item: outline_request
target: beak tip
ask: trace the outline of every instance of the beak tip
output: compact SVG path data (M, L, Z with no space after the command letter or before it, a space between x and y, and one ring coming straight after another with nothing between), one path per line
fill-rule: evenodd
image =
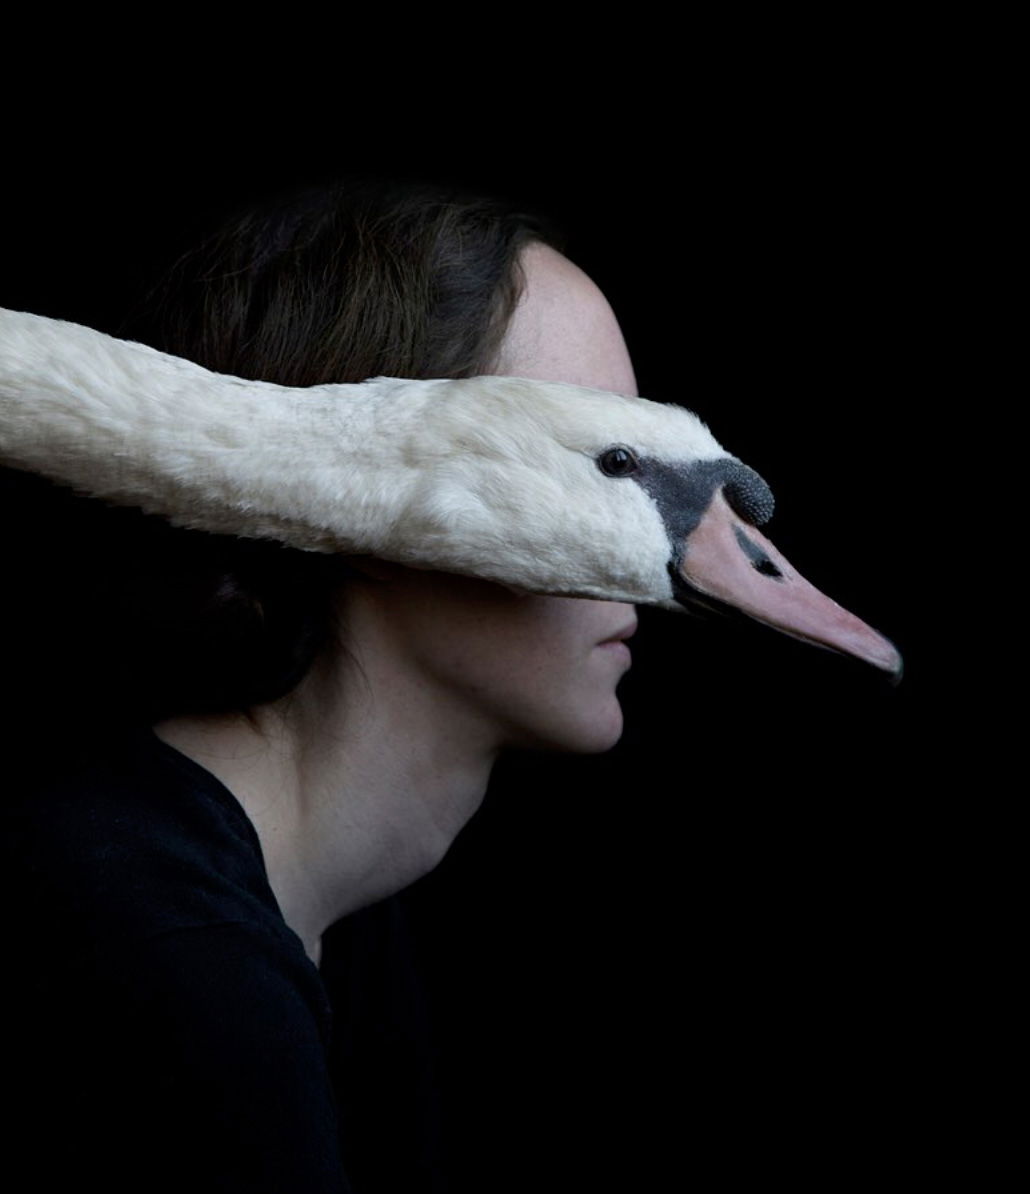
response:
M885 674L890 687L896 687L901 683L904 673L904 659L892 641L866 625L865 630L875 637L875 641L865 643L864 649L844 652L852 654L872 665Z
M859 660L884 673L895 688L902 680L904 668L901 654L890 640L813 586L794 570L769 540L751 525L745 529L721 490L714 495L706 512L684 541L677 565L678 576L688 591L732 607L785 634Z

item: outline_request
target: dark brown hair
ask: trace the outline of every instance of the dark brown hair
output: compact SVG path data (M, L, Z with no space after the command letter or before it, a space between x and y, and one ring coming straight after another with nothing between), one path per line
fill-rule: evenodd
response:
M531 240L560 244L556 232L540 218L502 200L452 193L437 187L362 180L278 198L244 212L180 261L121 326L118 333L229 374L297 386L358 381L374 376L472 377L491 368L520 293L519 250ZM3 479L3 508L10 520L19 506L18 531L8 538L8 561L27 583L18 585L21 603L7 618L7 626L31 641L30 622L59 627L42 682L35 657L39 702L60 691L109 715L149 719L180 713L247 708L277 698L299 683L330 632L329 606L347 570L340 559L259 542L180 531L135 511L114 511L31 478L8 473Z
M124 324L122 333L220 372L296 386L359 381L376 376L417 377L467 377L490 369L518 297L517 254L533 238L556 244L556 233L538 218L500 200L455 194L438 188L364 180L272 200L258 210L247 211L177 264L146 305Z

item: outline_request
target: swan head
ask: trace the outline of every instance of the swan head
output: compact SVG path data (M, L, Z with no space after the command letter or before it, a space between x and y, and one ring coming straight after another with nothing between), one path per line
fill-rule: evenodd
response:
M864 660L898 678L902 658L890 642L806 581L759 529L772 517L774 502L769 487L756 472L724 450L701 420L687 409L568 385L492 377L442 383L448 390L427 406L419 431L419 476L398 519L396 542L383 542L379 551L401 562L475 575L531 592L624 601L680 610L695 607L733 608L788 635Z

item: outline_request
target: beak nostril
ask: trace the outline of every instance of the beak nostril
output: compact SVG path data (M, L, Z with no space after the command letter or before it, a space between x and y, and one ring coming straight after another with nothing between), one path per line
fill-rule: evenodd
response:
M776 578L782 578L783 574L771 559L766 558L762 560L756 560L752 561L753 568L764 575Z
M753 568L762 574L777 579L783 579L784 574L764 550L750 539L740 527L734 527L734 534L738 545L750 561Z

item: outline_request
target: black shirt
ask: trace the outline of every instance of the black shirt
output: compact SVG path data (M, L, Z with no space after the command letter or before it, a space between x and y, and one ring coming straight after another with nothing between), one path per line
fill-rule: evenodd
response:
M283 918L267 879L258 837L239 803L215 777L148 732L122 739L65 762L49 760L29 778L20 777L5 800L4 872L8 882L5 1059L9 1169L25 1165L30 1188L55 1189L94 1178L104 1190L334 1194L349 1190L341 1168L336 1113L326 1060L330 1028L329 1006L317 971Z

